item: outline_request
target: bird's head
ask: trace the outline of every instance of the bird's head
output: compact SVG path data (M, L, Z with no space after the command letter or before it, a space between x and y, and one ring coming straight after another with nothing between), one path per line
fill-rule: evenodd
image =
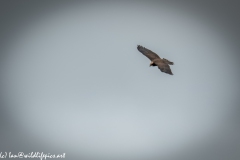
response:
M152 60L149 67L153 66L153 63Z

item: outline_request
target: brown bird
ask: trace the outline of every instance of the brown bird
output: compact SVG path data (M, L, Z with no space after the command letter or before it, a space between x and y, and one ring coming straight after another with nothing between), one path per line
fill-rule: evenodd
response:
M162 71L160 72L164 72L168 74L173 75L172 71L171 70L169 65L173 65L174 63L168 60L163 58L162 60L157 54L150 50L146 48L139 45L138 44L137 48L139 51L140 52L151 60L150 66L158 66L158 68Z

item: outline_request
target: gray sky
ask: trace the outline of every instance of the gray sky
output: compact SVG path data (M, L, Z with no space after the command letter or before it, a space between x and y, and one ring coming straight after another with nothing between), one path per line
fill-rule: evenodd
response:
M65 152L69 159L85 158L100 159L115 159L119 158L146 159L160 158L172 159L217 159L224 156L228 159L239 159L237 152L240 148L239 125L239 93L238 47L234 43L236 38L233 34L234 27L220 24L227 21L223 18L218 19L211 9L201 10L204 5L182 3L144 2L59 2L26 3L22 2L16 15L12 14L5 16L5 26L1 30L10 34L3 43L1 69L2 105L2 138L5 145L1 147L1 151L23 152L41 151L58 154ZM162 73L157 67L149 67L150 61L136 49L137 45L141 45L157 53L162 58L166 58L175 63L172 67L173 76ZM6 6L14 8L14 4L6 4Z

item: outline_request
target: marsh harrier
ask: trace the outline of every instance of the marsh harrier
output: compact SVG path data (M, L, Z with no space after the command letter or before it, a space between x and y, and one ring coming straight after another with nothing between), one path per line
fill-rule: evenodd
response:
M174 74L172 72L169 65L173 65L174 63L164 58L162 59L155 53L152 51L146 48L139 45L138 44L137 48L139 51L140 52L151 60L150 66L158 66L158 67L161 71L162 72L172 75Z

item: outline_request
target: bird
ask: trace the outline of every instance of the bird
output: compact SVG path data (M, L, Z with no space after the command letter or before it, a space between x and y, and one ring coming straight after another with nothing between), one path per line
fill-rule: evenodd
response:
M161 59L157 54L150 50L140 45L137 45L137 47L138 51L142 53L144 55L151 60L150 64L150 68L152 66L158 66L158 67L161 71L162 72L167 73L165 74L173 75L173 74L169 65L174 65L174 63L164 58Z

